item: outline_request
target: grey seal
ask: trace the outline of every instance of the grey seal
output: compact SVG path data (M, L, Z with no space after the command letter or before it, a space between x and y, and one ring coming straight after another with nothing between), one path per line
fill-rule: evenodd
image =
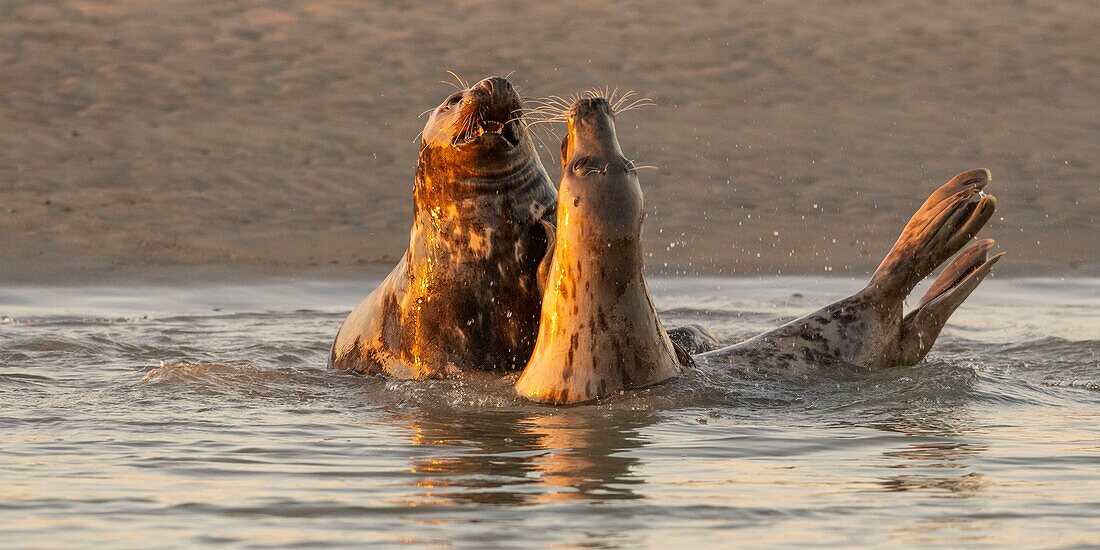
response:
M548 239L542 221L553 219L557 194L524 125L521 98L506 78L492 77L451 95L430 113L422 134L413 190L413 224L408 249L392 272L350 314L338 332L330 356L331 367L362 373L381 373L404 379L432 378L467 369L517 369L524 366L534 346L542 295L537 280L537 268L547 249Z
M600 398L623 389L647 387L678 376L691 357L675 346L659 320L643 274L643 257L640 241L644 212L643 196L634 163L624 157L617 139L611 102L595 93L574 100L565 115L567 130L561 149L562 175L559 190L555 244L542 269L545 289L535 350L515 386L517 394L535 401L556 404L572 404Z

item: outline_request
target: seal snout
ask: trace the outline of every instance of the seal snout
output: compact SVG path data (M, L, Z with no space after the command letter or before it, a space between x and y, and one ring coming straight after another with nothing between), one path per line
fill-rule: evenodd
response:
M507 95L514 91L512 85L505 77L494 76L483 79L472 88L476 90L481 90L493 96L498 94Z
M586 97L577 99L573 102L567 115L567 132L562 145L562 158L563 166L570 165L572 170L582 175L597 173L606 174L610 168L626 168L628 162L623 156L616 135L612 105L604 97Z
M490 77L480 81L471 87L467 93L466 101L474 105L485 118L497 119L501 122L509 120L514 111L521 107L521 102L518 94L508 80L502 77Z
M613 117L613 111L610 103L605 98L599 97L585 97L577 100L573 103L568 114L568 118L573 119L585 119L595 116L600 116Z
M478 82L463 93L462 106L461 128L455 135L451 145L462 146L484 139L488 145L493 139L498 143L502 142L510 148L518 147L521 126L517 119L522 105L518 94L508 80L502 77L489 77Z

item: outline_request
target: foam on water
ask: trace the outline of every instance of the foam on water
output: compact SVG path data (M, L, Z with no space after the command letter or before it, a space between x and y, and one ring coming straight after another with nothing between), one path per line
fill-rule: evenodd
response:
M833 370L814 377L746 379L706 364L676 382L583 406L554 408L526 403L512 395L510 378L479 372L456 380L408 382L331 373L324 368L331 339L347 311L371 288L370 284L286 283L250 286L116 288L0 288L0 536L27 545L193 546L197 544L352 545L386 542L484 546L539 543L601 546L679 544L939 545L943 546L1095 544L1100 505L1100 280L990 280L957 313L927 361L916 366L874 372ZM777 278L747 280L674 278L651 282L667 325L700 322L728 341L746 337L856 290L859 282L842 279Z

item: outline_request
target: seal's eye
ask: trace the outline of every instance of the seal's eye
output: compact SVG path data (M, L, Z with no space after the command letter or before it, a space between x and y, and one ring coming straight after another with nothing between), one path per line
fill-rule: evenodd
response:
M606 173L606 167L601 165L596 157L586 156L574 161L571 168L573 172L581 176L586 176L593 173Z
M441 107L441 111L446 111L455 105L460 102L463 96L462 92L457 92L446 99Z

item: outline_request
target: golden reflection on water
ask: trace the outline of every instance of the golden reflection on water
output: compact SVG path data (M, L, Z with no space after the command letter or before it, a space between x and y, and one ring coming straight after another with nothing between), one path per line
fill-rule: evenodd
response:
M409 506L475 504L532 505L611 499L647 499L665 506L722 506L736 510L813 509L815 502L846 501L862 492L918 493L920 502L939 498L988 500L990 491L1010 490L1006 498L1022 498L983 463L994 449L979 440L995 432L998 438L1026 440L1035 435L1031 427L986 427L962 408L915 415L903 410L866 424L814 429L812 436L800 434L797 427L748 428L722 421L700 424L697 441L678 441L679 450L697 448L699 455L680 460L646 460L661 455L660 449L647 449L672 432L685 433L657 413L625 410L601 411L573 408L531 411L462 412L455 415L415 414L407 420L410 442L426 451L413 457L408 472L415 474L417 494L404 503ZM920 521L924 529L950 531L954 537L973 528L977 541L989 533L981 518L956 518ZM787 518L792 525L779 540L795 543L821 540L820 523L807 519ZM895 540L915 542L928 535L909 524L887 527ZM778 451L805 437L825 447L767 457L770 445ZM739 458L728 450L738 444L730 440L731 432L740 434L754 453ZM1010 476L1017 480L1026 475L1014 470ZM796 527L804 521L808 528L803 533ZM852 430L862 435L852 440Z
M408 421L412 445L431 447L430 454L414 456L408 472L418 475L416 485L421 490L408 504L413 505L477 502L499 504L533 504L574 500L639 498L630 487L643 482L630 472L639 459L624 454L644 444L639 429L657 422L651 413L633 412L626 414L591 414L587 411L572 411L536 413L491 411L481 415L466 413L457 417L419 417Z

